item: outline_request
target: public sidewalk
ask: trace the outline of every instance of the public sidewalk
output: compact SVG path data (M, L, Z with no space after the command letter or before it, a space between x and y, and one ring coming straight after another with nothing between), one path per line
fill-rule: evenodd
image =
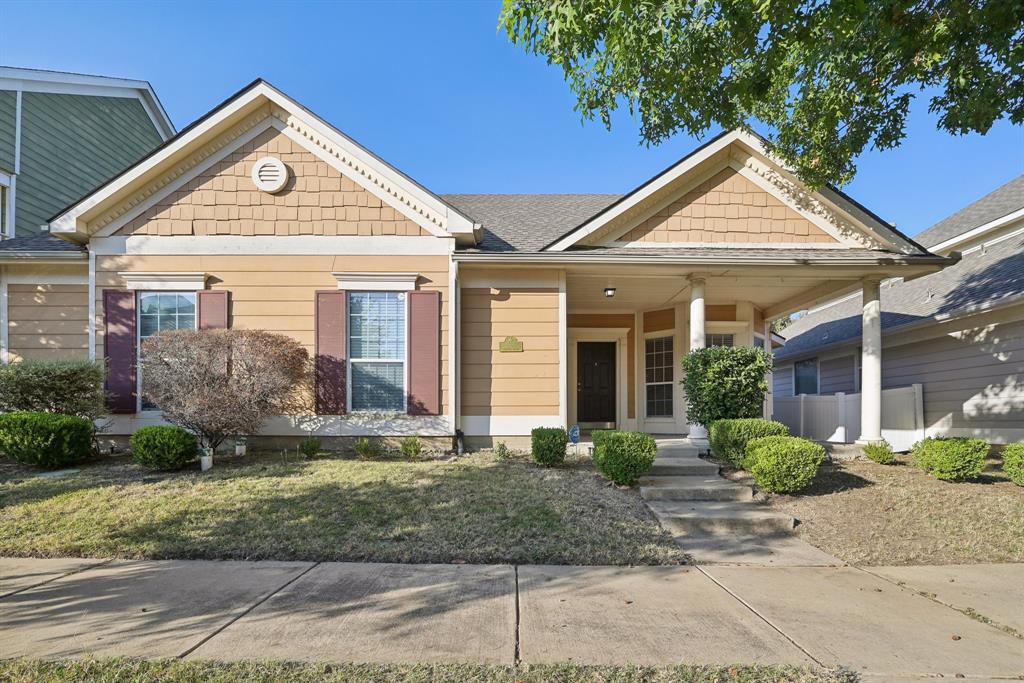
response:
M1024 633L1024 565L877 568L705 566L699 567L599 567L199 561L131 561L0 559L0 656L47 658L98 656L169 657L344 662L417 662L640 664L792 663L848 666L871 680L889 681L939 676L991 680L1024 677L1024 641L1011 632Z

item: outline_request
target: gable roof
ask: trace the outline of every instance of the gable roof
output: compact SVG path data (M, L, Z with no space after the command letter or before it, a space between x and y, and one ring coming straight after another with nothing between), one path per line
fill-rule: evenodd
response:
M285 129L297 118L303 130L294 136L307 139L306 145L330 163L345 167L344 172L382 199L430 231L446 231L460 239L476 240L480 227L454 207L264 80L259 78L243 88L142 159L51 218L49 222L52 233L80 240L88 239L87 223L128 198L125 216L159 192L146 186L151 181L170 174L167 186L200 165L217 150L211 148L225 135L235 134L234 140L242 135L241 127L266 104L279 108L288 114L289 123L281 125ZM187 169L181 168L182 160L195 161Z
M959 236L966 232L1005 217L1024 208L1024 173L918 234L915 238L918 242L930 248Z

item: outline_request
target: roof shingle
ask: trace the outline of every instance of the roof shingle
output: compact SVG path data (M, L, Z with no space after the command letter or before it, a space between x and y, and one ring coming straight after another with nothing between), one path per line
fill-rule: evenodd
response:
M0 241L0 252L15 253L38 252L86 252L84 246L54 236L48 233L22 236Z
M913 238L924 246L930 248L970 230L1012 213L1024 207L1024 175L1021 175L920 233Z

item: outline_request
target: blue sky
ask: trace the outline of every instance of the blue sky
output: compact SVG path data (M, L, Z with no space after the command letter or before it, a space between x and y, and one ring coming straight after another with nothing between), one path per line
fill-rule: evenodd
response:
M152 83L176 126L181 128L257 76L265 78L436 192L626 192L688 152L701 141L681 135L653 149L640 145L635 123L623 112L608 133L599 122L582 123L560 71L515 47L497 30L498 2L259 3L123 2L0 2L0 64L146 79ZM862 155L857 178L843 189L911 235L1024 172L1024 129L1001 121L985 136L954 137L938 132L925 103L919 100L907 125L908 136L900 149Z

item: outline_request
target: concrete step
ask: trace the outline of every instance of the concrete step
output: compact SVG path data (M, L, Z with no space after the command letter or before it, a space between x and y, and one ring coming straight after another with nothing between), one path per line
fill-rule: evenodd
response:
M773 511L768 507L750 502L705 502L649 501L648 505L658 518L662 525L674 534L743 534L766 535L791 532L795 525L794 518L786 514Z
M657 450L657 455L660 457L699 457L699 452L697 448L690 446L659 446Z
M717 476L650 476L642 478L639 482L641 496L646 500L703 501L748 501L753 499L753 492L751 488L725 480Z
M695 457L686 456L682 457L663 456L659 454L655 459L648 475L690 476L717 475L719 471L718 465Z

